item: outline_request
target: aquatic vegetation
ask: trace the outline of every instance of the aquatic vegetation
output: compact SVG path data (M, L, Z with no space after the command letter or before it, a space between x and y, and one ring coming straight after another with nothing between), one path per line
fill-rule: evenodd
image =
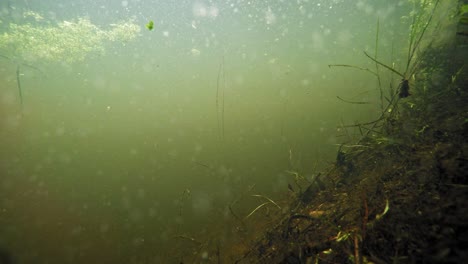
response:
M133 19L128 19L130 20L125 20L121 21L118 23L114 24L110 24L111 28L110 30L104 31L100 30L104 36L103 40L106 41L116 42L120 42L124 44L135 39L140 31L140 27L135 23Z
M133 20L123 21L115 24L111 24L110 30L104 30L94 24L88 18L77 18L76 20L68 21L63 21L56 23L51 21L32 24L28 23L20 24L10 23L8 30L0 35L0 49L5 55L12 59L30 63L37 62L58 62L64 61L70 63L84 60L89 54L94 52L102 54L105 50L104 41L116 41L125 42L135 39L140 30L139 26L134 23ZM40 16L40 15L29 11L25 16L30 16L31 13Z
M44 17L38 13L32 11L28 11L23 14L25 20L32 18L35 23L33 24L26 22L22 24L10 23L6 32L0 35L0 45L1 57L14 62L17 66L16 74L17 78L17 83L21 105L23 104L23 97L21 89L20 76L20 66L25 66L41 71L36 67L31 64L54 62L61 62L72 63L82 61L91 54L103 54L105 51L104 43L107 41L124 43L136 38L140 30L139 26L134 23L132 19L115 24L111 24L110 29L105 30L95 25L87 18L77 18L76 20L59 22L45 21Z
M411 95L409 91L409 79L417 69L418 63L414 61L416 55L423 47L422 41L428 29L440 0L430 1L421 1L413 1L414 6L413 11L408 17L403 17L406 19L410 18L412 21L410 25L409 40L405 69L402 73L394 68L378 60L378 56L379 28L380 23L377 20L375 47L375 52L374 56L369 55L366 51L364 55L376 63L376 71L352 65L340 64L334 64L328 66L330 67L351 67L369 72L376 76L378 80L381 97L382 110L384 110L383 105L383 95L378 66L382 66L388 70L402 78L398 94L399 98L405 98ZM430 45L430 41L427 45Z
M281 210L281 207L275 202L271 199L263 195L255 194L257 195L252 195L252 197L257 197L262 198L267 200L267 202L262 203L249 213L244 219L246 219L253 215L254 213L263 207L269 204L271 204L275 206L280 210Z
M154 29L154 22L155 21L151 20L144 26L150 31Z
M413 5L413 11L407 16L401 18L404 20L410 20L410 24L408 38L408 47L403 71L396 70L395 65L390 66L378 59L379 27L379 20L377 25L374 57L364 51L365 56L375 63L376 68L375 71L358 66L342 64L333 64L328 67L348 67L366 71L377 77L380 93L381 113L379 117L373 121L349 126L343 126L343 128L350 127L358 127L361 137L357 144L361 143L365 139L371 135L381 133L378 128L382 128L387 129L393 123L385 121L398 120L398 112L399 100L411 96L410 83L415 81L416 77L416 73L424 70L421 64L421 58L426 58L425 53L432 49L436 38L424 38L428 34L432 36L440 30L438 21L435 26L431 22L435 15L438 6L441 0L423 0L421 1L410 1ZM380 80L379 67L382 67L402 79L395 91L392 85L388 88L389 92L389 97L385 97L386 103L384 100L382 85ZM339 97L337 98L348 103L358 104L362 102L347 101ZM383 121L387 126L383 125Z

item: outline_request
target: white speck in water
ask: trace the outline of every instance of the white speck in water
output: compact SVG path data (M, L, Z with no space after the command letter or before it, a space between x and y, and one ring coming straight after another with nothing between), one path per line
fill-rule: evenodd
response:
M268 25L273 24L276 22L276 16L273 12L270 7L269 7L267 11L265 13L265 20Z
M207 8L204 4L200 3L195 3L193 6L193 15L197 17L203 17L207 16Z
M197 49L193 48L192 47L191 52L192 56L194 57L198 57L201 53L201 51Z
M195 145L195 152L198 153L199 153L203 150L203 146L201 144L197 143Z
M62 126L59 127L55 129L57 130L55 132L56 136L63 136L65 133L65 128Z
M134 149L131 149L130 152L131 155L134 156L138 154L138 150Z
M219 9L217 7L213 6L211 6L209 10L209 16L214 18L218 16L219 14Z

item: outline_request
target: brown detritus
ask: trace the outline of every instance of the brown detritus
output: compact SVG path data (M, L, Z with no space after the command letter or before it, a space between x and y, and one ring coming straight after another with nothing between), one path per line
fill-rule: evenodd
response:
M468 227L468 143L468 92L451 83L449 87L438 87L434 85L425 97L413 96L414 105L402 104L399 110L389 118L382 118L374 129L380 133L365 134L360 142L344 152L341 147L334 166L320 175L321 188L313 181L301 196L294 196L288 211L284 211L284 217L278 217L241 257L236 258L237 263L420 263L448 262L461 263L468 258L465 246L468 242L465 231ZM402 96L410 91L406 78L402 84ZM468 86L460 81L456 85ZM347 164L352 164L351 170Z

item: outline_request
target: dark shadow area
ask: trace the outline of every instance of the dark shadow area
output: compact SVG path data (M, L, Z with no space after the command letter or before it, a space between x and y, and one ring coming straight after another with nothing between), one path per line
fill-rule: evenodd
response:
M0 248L0 264L11 264L15 263L11 255L6 249Z

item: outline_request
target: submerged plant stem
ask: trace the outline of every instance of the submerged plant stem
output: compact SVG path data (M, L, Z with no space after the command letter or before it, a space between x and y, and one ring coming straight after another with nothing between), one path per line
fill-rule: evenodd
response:
M271 202L265 202L263 203L257 207L250 213L244 218L246 219L248 218L261 208L266 205L270 203Z
M225 83L225 76L224 61L224 57L223 55L218 71L217 79L216 100L217 123L218 129L218 135L220 140L224 142L224 109L225 109L224 105Z
M20 78L20 65L17 65L16 73L17 85L18 88L20 101L21 107L23 106L23 101L21 85Z
M383 92L380 74L379 73L379 64L377 63L374 65L376 66L376 70L378 83L380 95L380 102L381 110L385 109L384 108ZM378 51L379 35L379 31L380 27L379 18L377 20L376 32L375 49L374 57L377 61L378 55Z
M365 68L353 65L343 64L331 64L327 66L330 67L345 67L354 68L360 70L366 71L372 73L372 74L377 76L379 75L375 72L367 68Z
M413 18L413 22L411 26L410 41L408 53L407 65L406 66L405 74L407 74L409 70L411 62L414 56L429 25L433 17L435 11L438 5L440 0L437 0L435 3L430 15L417 39L418 40L415 40L417 32L416 31L417 27L420 22L420 21L422 14L418 15L417 19ZM424 9L427 2L424 2L422 9Z
M364 50L364 54L370 59L376 63L384 67L394 73L398 75L404 79L406 79L404 75L396 70L385 64L372 57L367 53Z
M255 194L257 195L251 195L254 197L258 197L263 198L267 200L273 204L279 209L281 209L281 207L275 202L271 199L263 195Z

